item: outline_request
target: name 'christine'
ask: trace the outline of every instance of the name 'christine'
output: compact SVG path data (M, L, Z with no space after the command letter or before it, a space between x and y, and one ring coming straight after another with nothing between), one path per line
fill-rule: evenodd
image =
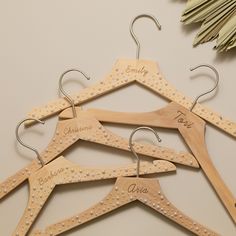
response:
M76 133L84 131L91 130L92 128L92 126L84 126L86 127L82 127L70 128L72 127L66 128L64 130L64 135L67 135Z

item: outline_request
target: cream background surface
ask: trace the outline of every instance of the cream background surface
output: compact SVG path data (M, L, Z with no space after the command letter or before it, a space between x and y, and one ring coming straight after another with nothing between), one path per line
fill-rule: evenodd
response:
M0 27L1 31L0 44L0 79L1 83L0 104L1 109L0 124L1 149L0 154L0 180L3 180L30 162L36 155L16 144L14 130L17 123L24 118L30 109L58 97L58 78L63 71L70 68L79 68L91 76L91 80L87 81L75 74L65 84L65 89L72 92L77 91L83 87L89 86L103 78L111 69L118 58L134 58L136 47L129 33L129 24L133 17L142 13L150 13L155 15L163 26L160 32L149 19L142 19L136 22L134 29L141 43L141 58L156 61L167 79L185 94L194 97L212 86L213 82L209 77L213 74L207 68L191 73L188 68L203 63L213 64L220 72L220 85L215 97L202 102L217 111L236 122L235 93L235 73L236 53L235 49L226 54L217 54L212 48L215 42L192 48L192 42L199 26L183 26L179 20L186 1L168 0L124 0L114 1L102 0L98 1L66 0L39 1L31 0L14 1L10 0L6 1L0 0ZM235 226L202 172L177 165L177 173L157 176L166 195L178 208L194 219L224 236L234 236L236 231ZM65 234L70 236L113 235L150 235L183 236L192 234L140 204L133 204ZM49 200L33 227L42 229L48 225L86 209L104 197L110 190L115 181L109 181L59 186ZM101 108L119 111L149 111L160 108L168 103L159 97L139 86L133 85L85 104L83 107ZM230 189L236 195L235 171L236 167L236 158L235 139L208 125L206 133L206 141L209 152L215 165ZM134 161L131 154L89 143L81 142L72 149L63 154L69 159L81 165L100 166L123 165ZM16 226L27 204L28 187L25 183L12 194L0 202L0 236L10 236ZM44 126L38 125L21 132L21 136L26 142L40 150L44 149L50 140L58 118L54 117L46 122ZM157 129L163 141L161 145L171 147L177 150L187 150L178 133ZM105 125L111 130L122 136L127 138L134 127ZM152 134L142 132L136 135L138 141L154 142Z

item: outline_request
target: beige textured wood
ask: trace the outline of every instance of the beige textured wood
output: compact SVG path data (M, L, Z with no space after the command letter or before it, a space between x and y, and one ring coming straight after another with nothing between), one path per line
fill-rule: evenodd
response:
M40 212L56 185L75 183L98 180L116 178L122 176L132 176L136 175L137 169L137 164L132 164L121 167L99 168L90 168L81 167L67 160L61 156L55 160L45 166L35 173L29 177L29 186L30 188L28 204L22 217L17 227L12 235L17 236L25 236ZM166 172L175 171L176 167L172 163L165 161L160 160L156 160L152 163L146 162L140 162L140 174L144 175L145 174L162 173Z
M203 236L213 236L220 235L201 225L180 211L172 204L168 200L165 196L162 191L159 182L155 179L141 178L137 178L119 177L116 182L115 185L109 194L102 200L97 204L83 212L65 220L47 227L44 231L37 230L33 231L30 235L35 236L50 236L59 235L71 229L90 221L110 212L127 204L134 201L138 201L151 208L155 211L159 213L180 225L188 230L192 232L196 235Z
M54 136L49 144L45 150L40 155L43 160L45 164L51 161L79 140L83 140L96 143L123 150L130 151L129 146L128 140L116 135L108 130L103 126L95 119L93 115L85 111L80 110L78 113L78 118L66 120L58 121L56 130ZM156 158L162 159L196 168L200 168L198 163L192 154L185 152L177 152L172 149L154 145L134 143L134 148L137 153ZM14 175L10 177L5 181L0 184L0 197L2 198L14 189L21 183L29 177L31 173L35 172L39 167L35 168L35 161L30 164L19 173L18 172ZM29 171L25 173L26 168Z
M40 163L36 160L34 160L28 165L24 168L20 170L12 176L9 177L4 181L0 183L0 200L1 200L6 196L13 190L18 186L23 183L26 179L28 179L31 174L35 172L42 167Z
M132 113L114 112L102 110L94 109L87 110L92 114L99 120L103 122L107 122L142 126L142 125L154 127L163 127L167 128L178 129L180 133L191 150L198 161L206 176L213 187L236 224L236 200L235 198L222 179L214 166L208 153L205 141L205 122L201 119L182 106L173 102L161 109L153 112L143 113ZM65 110L60 114L60 118L67 118L71 116L71 109L69 108Z
M187 97L171 85L160 73L156 63L152 61L142 60L132 60L125 59L117 61L112 70L101 82L90 87L84 89L77 94L72 96L76 104L81 104L107 93L134 82L136 82L155 92L168 100L173 101L183 106L188 109L192 106L193 100ZM198 103L194 108L192 112L199 116L208 122L234 137L236 137L236 123L229 120L220 115L203 105ZM54 101L50 102L43 106L35 108L26 116L29 118L34 118L43 119L58 113L71 105L63 97Z

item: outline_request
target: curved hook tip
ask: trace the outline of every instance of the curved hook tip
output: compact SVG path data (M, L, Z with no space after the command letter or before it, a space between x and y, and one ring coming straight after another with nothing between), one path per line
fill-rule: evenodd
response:
M215 67L212 66L208 64L201 64L194 67L192 67L191 66L190 71L193 71L201 67L207 67L211 69L215 74L216 78L215 84L213 88L203 93L196 98L193 103L190 109L191 112L196 105L199 99L204 96L212 92L218 87L219 81L219 74Z
M158 23L157 22L157 26L159 29L160 31L162 29L162 25Z

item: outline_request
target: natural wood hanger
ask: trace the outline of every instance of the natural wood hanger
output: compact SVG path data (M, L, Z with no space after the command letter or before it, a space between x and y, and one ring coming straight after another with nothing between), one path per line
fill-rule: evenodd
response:
M44 230L34 230L29 236L54 236L59 235L81 225L99 217L125 205L131 202L138 201L152 208L159 213L180 225L192 232L196 235L202 236L209 235L213 236L220 235L191 219L179 210L173 205L169 201L165 196L161 189L160 185L157 179L137 178L119 177L116 182L115 185L107 197L102 200L97 204L83 212L72 217L49 226ZM136 188L142 189L144 192L135 192ZM119 196L119 201L115 200Z
M36 172L32 174L29 178L29 194L28 203L23 215L20 220L20 221L12 235L25 236L29 230L36 219L38 215L44 206L47 200L52 193L54 189L57 185L68 184L100 180L116 178L122 176L132 176L136 175L137 169L136 164L131 164L121 167L109 167L101 168L82 167L67 160L62 156L60 156ZM157 173L161 173L175 171L176 169L175 165L167 161L160 160L156 160L152 163L146 162L141 163L140 170L140 174L143 175Z
M90 221L110 212L127 204L131 202L138 201L149 207L183 227L192 232L196 235L202 236L209 235L213 236L220 235L201 225L184 214L180 211L172 204L168 200L165 196L162 191L159 183L157 179L139 178L139 172L136 178L119 177L110 193L102 200L97 204L81 213L77 214L72 217L52 225L48 227L43 231L37 230L33 231L30 235L35 236L52 236L59 235L80 225ZM135 130L130 137L131 141L133 135L137 130L145 128L146 129L148 127L140 127ZM138 157L132 148L132 143L130 146L132 150L136 157ZM138 158L138 164L140 161Z
M190 69L194 70L200 67L208 67L214 71L216 75L216 82L213 88L197 97L189 111L185 107L173 102L161 109L153 112L143 113L133 113L115 112L96 109L89 109L88 112L95 116L99 121L104 122L124 124L135 125L145 125L153 127L157 127L177 129L180 133L198 161L205 174L234 221L236 224L236 200L234 196L223 181L211 160L211 159L207 150L205 139L205 129L206 123L200 118L195 115L191 112L198 100L203 96L213 91L217 88L219 80L219 75L216 69L209 65L202 64ZM69 108L60 113L59 117L63 119L71 118L71 109ZM73 108L78 112L81 108Z
M145 60L140 60L139 58L140 44L133 31L133 25L136 20L142 17L147 17L154 21L160 30L160 25L154 16L143 14L135 17L130 26L130 32L137 45L137 59L119 59L115 64L110 73L102 80L98 83L90 87L84 89L78 93L74 94L72 98L76 104L81 104L105 94L113 91L133 83L137 83L154 92L168 100L179 104L188 109L192 106L193 100L179 91L166 80L161 74L156 62ZM198 103L194 108L192 112L206 121L232 136L236 138L236 123L225 118L203 105ZM44 105L33 109L28 113L27 117L31 118L44 119L54 115L71 106L70 103L63 98L59 98ZM30 125L32 122L28 122Z
M81 111L78 116L67 120L59 120L53 138L45 150L39 155L41 159L40 163L34 159L30 164L0 184L0 200L22 183L29 178L30 175L42 167L41 163L46 164L56 158L64 151L80 140L88 141L123 150L129 151L128 142L126 139L114 134L105 128L96 118L86 111ZM163 147L157 147L153 145L145 144L137 144L135 146L137 153L160 159L167 160L192 167L199 168L199 165L195 158L190 153L184 152L177 152L172 149ZM63 89L62 91L72 103L72 107L74 107L73 102ZM60 82L63 77L68 71L67 71L61 75ZM34 122L39 120L33 118ZM28 118L27 120L32 120L32 118Z
M234 221L236 224L236 199L227 186L224 182L214 165L211 159L207 150L205 139L205 131L206 123L202 119L195 115L187 109L180 105L173 102L161 109L152 112L142 113L135 113L115 112L97 109L90 109L86 112L90 113L98 119L99 121L104 122L122 124L137 125L139 126L144 125L152 127L160 127L164 128L177 129L180 133L186 143L199 163L206 176ZM71 109L67 109L58 116L63 119L71 117ZM77 107L76 110L78 111L81 109Z

